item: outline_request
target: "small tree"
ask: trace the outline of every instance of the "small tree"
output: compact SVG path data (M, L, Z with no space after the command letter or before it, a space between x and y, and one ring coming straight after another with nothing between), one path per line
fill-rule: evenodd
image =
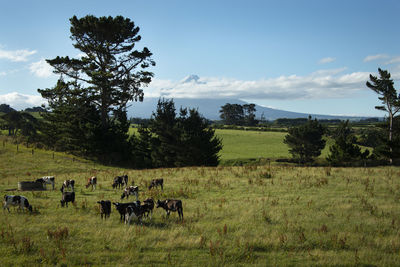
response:
M245 104L243 105L244 117L244 121L245 125L249 126L253 126L257 124L257 120L254 118L256 117L255 114L256 111L255 104Z
M216 166L220 160L218 154L222 147L221 140L215 136L215 131L209 127L205 119L194 109L180 109L180 117L177 117L173 100L163 100L158 101L157 109L149 125L151 136L151 157L153 167L170 167L193 166ZM143 138L148 138L148 135L144 135L139 142L143 141Z
M152 114L152 119L149 125L150 130L154 136L151 143L152 150L151 155L154 168L155 167L174 167L177 156L178 150L183 149L179 142L180 134L179 130L175 127L177 122L175 106L173 100L168 100L160 99L158 102L156 112Z
M383 101L381 106L374 107L379 110L385 111L388 113L389 127L389 149L391 154L393 150L392 142L393 132L393 119L395 115L400 109L400 95L398 95L394 87L394 83L389 72L385 70L378 68L379 76L381 77L370 75L370 81L365 82L367 87L368 87L379 95L379 100ZM389 160L392 164L392 156L390 156Z
M224 124L229 125L242 125L244 120L244 113L243 108L244 107L239 104L232 104L228 103L223 106L221 106L220 113L220 118L222 119Z
M337 166L345 164L352 163L359 160L364 159L369 155L369 150L367 150L363 153L361 152L361 148L355 144L357 140L351 129L349 125L348 119L346 122L341 122L341 123L335 132L334 136L335 142L330 148L330 153L327 158L327 160L331 165Z
M323 138L323 135L325 131L324 127L316 120L312 120L310 116L306 124L296 127L292 127L288 129L288 133L285 137L284 142L286 144L290 147L289 151L292 155L293 159L300 163L304 163L313 162L315 158L320 155L322 150L325 146L326 142Z
M220 139L215 136L215 129L210 128L205 118L202 117L196 109L191 109L187 110L186 108L180 110L180 116L177 125L180 131L180 142L183 148L178 152L176 166L217 166L219 162L219 152L222 148L222 143Z

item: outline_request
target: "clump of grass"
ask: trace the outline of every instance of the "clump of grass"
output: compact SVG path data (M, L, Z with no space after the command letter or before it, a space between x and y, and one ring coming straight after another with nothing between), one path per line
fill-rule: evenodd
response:
M61 227L53 231L49 229L47 231L47 237L50 239L57 241L57 242L66 239L69 235L69 229L67 227L61 228Z

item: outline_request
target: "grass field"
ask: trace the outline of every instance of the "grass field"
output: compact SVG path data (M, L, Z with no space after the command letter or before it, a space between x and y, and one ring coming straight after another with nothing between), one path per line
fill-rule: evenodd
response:
M223 147L220 153L220 158L222 162L229 160L251 159L262 158L268 158L274 160L280 158L290 158L289 148L283 141L287 133L281 132L268 132L252 131L228 130L216 129L216 135L222 139ZM330 139L327 139L327 144L325 148L322 152L320 158L325 159L329 152L329 146L334 142Z
M16 151L16 146L8 143L4 147L0 145L0 190L3 194L24 194L34 207L34 214L3 211L0 221L0 266L24 266L47 265L70 266L126 266L285 266L290 265L315 266L359 265L396 266L400 261L400 168L394 167L368 168L315 168L280 166L258 166L206 168L202 167L146 170L132 170L106 167L59 153L36 150L32 156L31 150L21 147ZM156 199L175 198L183 200L184 221L180 222L174 213L166 220L164 211L155 208L152 219L128 226L119 222L119 216L114 208L110 218L105 221L100 219L97 201L103 199L119 201L122 190L112 190L111 183L113 177L125 173L141 188L140 200L150 197ZM55 175L58 189L64 179L76 179L77 203L66 208L60 208L60 190L37 192L8 192L7 189L16 188L18 181L32 180L43 175ZM151 178L163 177L165 181L164 191L144 189ZM94 192L84 187L85 180L96 174L100 183Z

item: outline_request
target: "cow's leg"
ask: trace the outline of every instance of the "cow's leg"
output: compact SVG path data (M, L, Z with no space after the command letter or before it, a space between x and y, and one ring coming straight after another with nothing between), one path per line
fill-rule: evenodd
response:
M8 211L9 212L10 212L9 207L7 206L9 206L7 202L6 202L3 208L3 212L6 208Z

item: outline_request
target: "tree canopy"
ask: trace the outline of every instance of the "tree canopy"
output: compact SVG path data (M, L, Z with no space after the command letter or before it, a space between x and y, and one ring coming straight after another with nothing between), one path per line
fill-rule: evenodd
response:
M382 104L381 106L375 106L376 109L384 111L388 113L389 127L388 146L389 144L389 154L393 152L393 147L392 143L393 135L393 119L396 113L400 111L400 95L398 95L394 87L394 83L389 72L385 70L378 68L379 77L372 75L370 75L370 81L366 81L366 86L372 90L379 95L378 99L381 100ZM389 156L390 163L392 163L392 156Z
M300 163L304 163L313 162L315 158L319 156L322 150L325 146L326 142L323 138L323 135L325 131L324 127L316 120L318 119L312 120L310 116L307 123L297 127L292 127L288 129L288 133L284 139L284 143L290 147L289 151L294 159L295 160Z
M53 141L63 139L70 140L74 143L89 143L92 153L100 154L104 157L113 158L127 146L126 142L129 125L126 114L127 102L134 100L143 101L144 93L142 87L148 86L154 74L146 70L149 66L154 66L155 62L151 58L152 54L148 48L136 49L136 45L141 39L138 28L131 19L120 16L112 17L97 17L89 15L82 18L72 17L70 21L71 25L70 29L73 46L81 52L80 58L58 57L46 60L54 69L55 74L61 74L60 79L55 87L48 89L38 89L39 93L49 102L49 108L53 114L46 116L50 124L47 134L53 136ZM63 135L68 127L70 136ZM71 122L64 122L68 116Z
M331 164L335 166L351 164L367 157L369 154L369 150L365 150L365 152L361 152L361 148L356 144L357 140L349 124L348 120L341 123L336 130L334 134L335 143L329 148L330 152L326 160Z
M205 119L200 115L196 109L180 109L179 117L177 116L173 100L163 100L158 101L157 110L153 113L153 117L149 125L150 131L153 137L151 141L151 153L152 163L154 167L170 167L193 166L214 166L218 165L219 159L218 153L222 148L221 140L215 136L215 131L210 127ZM147 140L148 133L140 133ZM147 147L142 144L141 147Z

